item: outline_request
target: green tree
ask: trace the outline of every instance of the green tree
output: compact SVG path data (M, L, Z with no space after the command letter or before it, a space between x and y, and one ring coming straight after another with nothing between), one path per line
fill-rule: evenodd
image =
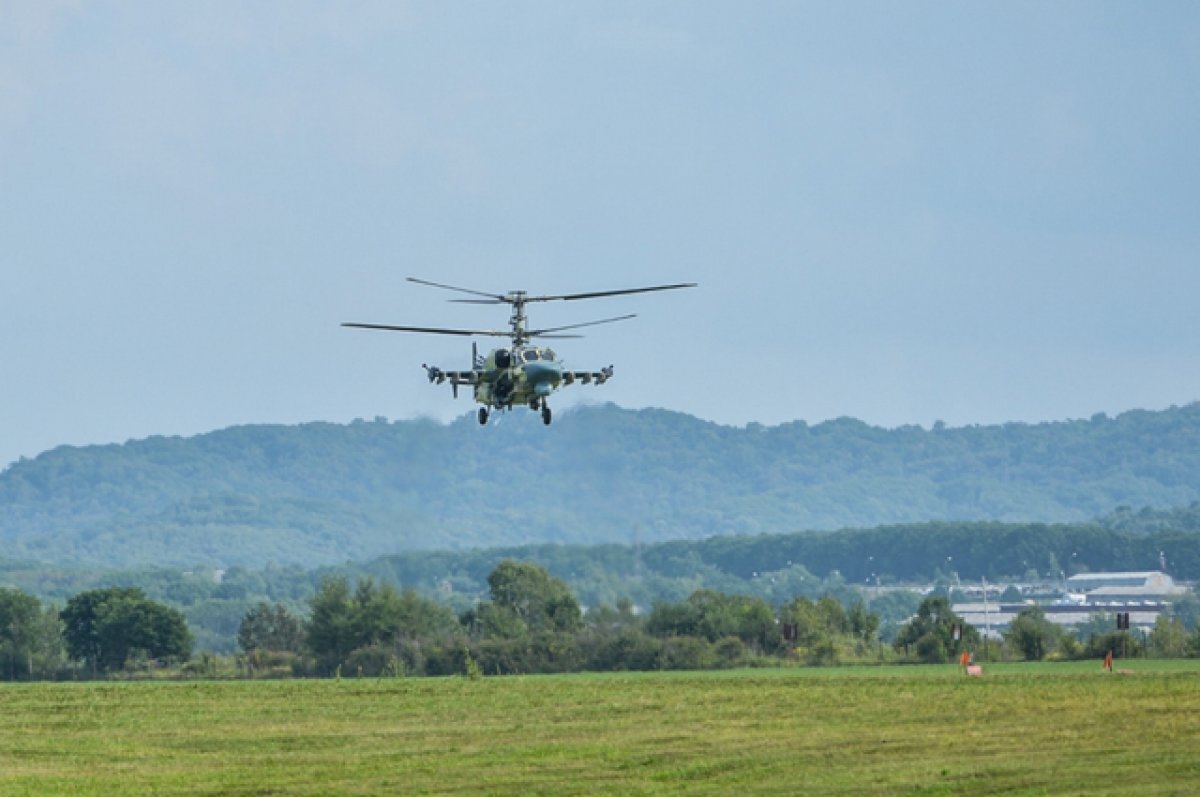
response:
M1133 658L1139 656L1143 653L1143 647L1137 636L1129 631L1121 630L1091 636L1084 647L1082 654L1083 658L1091 658L1100 659L1110 652L1117 658Z
M1032 605L1021 610L1011 623L1004 635L1006 642L1014 649L1020 652L1026 661L1037 661L1042 659L1057 646L1064 633L1060 627L1046 619L1044 610L1040 606Z
M796 646L803 649L810 649L816 647L832 633L815 602L804 596L798 596L780 609L779 614L782 623L795 626Z
M1150 632L1149 643L1150 649L1155 656L1167 658L1181 658L1187 656L1189 652L1190 642L1187 629L1182 621L1178 618L1161 615L1157 617L1154 629Z
M331 577L324 580L310 602L311 614L307 627L306 642L308 648L318 660L319 668L330 673L340 664L347 662L356 650L373 648L372 658L391 656L396 641L428 638L444 640L459 633L462 628L451 610L419 596L410 590L400 594L388 584L379 585L369 578L359 581L352 594L345 577Z
M880 624L880 617L872 612L868 611L863 601L859 600L852 607L847 616L851 633L861 642L868 643L874 639L879 630Z
M184 618L179 611L148 599L139 588L107 588L82 592L70 599L60 614L63 624L68 651L72 658L86 662L95 670L108 671L124 667L131 654L137 651L150 659L174 662L185 660L190 656L193 641Z
M659 602L654 605L646 621L645 628L648 633L658 636L697 636L700 632L700 613L695 605L686 601L679 602Z
M660 636L681 637L701 637L712 643L724 638L735 637L755 650L769 652L782 648L782 635L770 606L760 598L738 595L729 595L712 590L702 589L694 592L686 601L676 604L656 604L645 624L647 632Z
M145 598L133 596L112 597L98 606L95 623L95 632L99 645L99 665L101 670L113 670L123 668L134 654L140 654L151 660L174 664L190 658L193 640L183 615L176 609Z
M57 612L52 609L43 609L40 602L36 597L12 588L0 588L0 676L13 680L52 676L63 663L63 649L62 628Z
M489 602L485 602L464 612L460 619L462 624L473 638L489 638L522 639L530 634L529 628L513 609Z
M970 649L979 643L980 638L977 630L952 611L949 601L943 596L931 596L922 601L916 616L901 628L894 644L897 650L906 650L911 656L914 651L918 659L928 663L943 663L952 655L963 649ZM962 628L962 640L953 640L952 629L956 624Z
M594 633L609 634L632 628L640 628L643 624L639 617L635 613L632 601L627 598L621 598L617 602L615 607L602 603L589 609L584 617L587 628Z
M301 621L282 604L270 604L264 601L259 603L247 612L241 623L237 634L238 644L244 652L267 651L300 653L304 646L304 631Z
M915 614L921 602L922 598L920 594L909 590L896 589L887 591L872 598L870 602L870 610L880 618L880 637L886 641L894 641L899 628L906 620Z
M347 579L343 577L328 577L323 579L317 591L310 601L310 616L306 629L306 644L311 653L316 657L320 668L326 672L332 672L336 666L343 662L358 645L358 635L354 623L354 611Z
M532 631L575 631L582 627L582 613L578 602L565 582L552 576L542 567L533 563L504 560L495 567L488 577L492 602L497 606L511 611Z
M1084 621L1075 626L1074 631L1076 638L1085 643L1093 637L1107 635L1115 629L1115 614L1105 612L1094 612Z
M414 589L407 589L400 593L394 605L397 638L415 640L438 640L443 641L461 636L463 628L453 610L435 601L422 597Z
M372 578L366 578L357 583L351 605L351 615L352 643L354 648L379 645L391 642L399 634L402 610L399 596L394 588L389 584L378 585Z
M106 662L102 661L102 645L98 630L98 624L103 606L110 601L127 598L147 600L141 588L111 587L84 591L77 594L68 600L60 615L64 628L63 632L70 658L85 663L94 671L105 669Z

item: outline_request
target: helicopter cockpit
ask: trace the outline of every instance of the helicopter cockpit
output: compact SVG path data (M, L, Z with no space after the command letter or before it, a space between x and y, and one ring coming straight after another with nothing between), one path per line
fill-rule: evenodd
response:
M536 349L530 348L522 351L522 356L525 362L534 362L539 361L554 362L557 358L555 352L551 349Z

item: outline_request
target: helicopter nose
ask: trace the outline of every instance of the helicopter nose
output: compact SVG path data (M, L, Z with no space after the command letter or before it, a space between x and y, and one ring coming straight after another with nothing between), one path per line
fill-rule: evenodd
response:
M535 394L540 397L546 397L552 392L557 383L561 381L562 375L562 367L555 363L543 362L532 362L525 365L525 374L531 385Z

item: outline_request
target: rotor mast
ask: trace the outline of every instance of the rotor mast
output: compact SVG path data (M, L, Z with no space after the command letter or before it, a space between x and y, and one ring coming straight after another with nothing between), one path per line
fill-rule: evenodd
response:
M512 332L512 347L516 349L524 346L530 341L526 329L526 317L524 309L527 295L525 291L513 291L508 294L507 299L512 305L512 314L510 318L510 324Z

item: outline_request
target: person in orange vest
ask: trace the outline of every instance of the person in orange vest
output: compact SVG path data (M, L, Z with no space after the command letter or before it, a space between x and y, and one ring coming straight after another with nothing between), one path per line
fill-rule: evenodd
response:
M964 651L960 656L960 666L963 670L965 672L971 661L971 655L968 651Z
M1106 654L1103 664L1103 669L1107 671L1111 672L1113 668L1113 653L1110 649Z

